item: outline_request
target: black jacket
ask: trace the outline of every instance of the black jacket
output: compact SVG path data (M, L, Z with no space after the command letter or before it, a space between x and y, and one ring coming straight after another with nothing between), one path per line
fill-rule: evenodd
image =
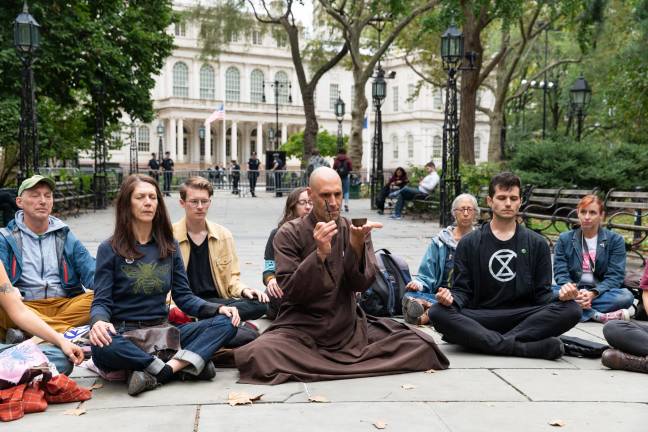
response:
M550 251L547 243L539 234L519 225L515 243L515 251L517 255L516 268L515 299L522 305L530 306L548 304L552 299L552 272ZM475 230L467 235L460 241L456 250L454 266L454 282L452 288L452 293L455 305L460 308L465 307L475 309L481 308L479 297L481 277L489 269L481 269L480 261L481 241L486 225L485 223L480 229Z

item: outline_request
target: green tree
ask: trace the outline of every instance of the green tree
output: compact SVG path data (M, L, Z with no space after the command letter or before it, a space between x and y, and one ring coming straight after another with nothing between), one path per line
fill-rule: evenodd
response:
M124 111L132 118L149 121L154 117L150 92L165 59L173 50L173 37L165 32L174 19L170 0L97 0L90 2L83 0L41 0L30 2L30 12L41 26L41 44L34 67L39 127L39 141L44 143L44 154L57 159L66 158L85 148L92 138L96 103L92 96L100 88L105 119L108 124L116 124ZM22 9L22 0L5 0L0 6L0 73L3 78L0 84L0 100L17 100L20 94L20 62L13 46L12 22ZM5 148L4 167L0 179L6 179L15 162L15 151L18 129L17 121L9 131L0 133L1 145ZM0 104L0 109L8 110L0 115L0 121L8 119L13 111L12 104ZM44 135L57 131L56 139Z
M328 131L321 129L316 136L316 147L322 156L335 156L337 153L337 136L329 133ZM286 152L288 156L294 156L306 163L309 157L304 157L304 132L302 131L291 135L287 142L282 145L280 149ZM347 148L348 142L348 136L344 136L344 147Z

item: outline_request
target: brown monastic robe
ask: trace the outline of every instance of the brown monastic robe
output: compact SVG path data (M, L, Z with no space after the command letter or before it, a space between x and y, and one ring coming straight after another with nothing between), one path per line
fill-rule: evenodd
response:
M355 293L365 291L375 279L375 258L370 238L365 241L364 257L357 257L350 244L349 220L340 217L338 232L332 241L332 251L323 264L318 258L313 233L316 222L315 214L285 223L277 233L274 240L277 282L285 293L278 316L270 328L256 340L234 351L236 365L240 372L239 383L278 384L291 380L311 381L354 378L433 369L446 369L450 363L430 336L390 319L368 316L357 306Z

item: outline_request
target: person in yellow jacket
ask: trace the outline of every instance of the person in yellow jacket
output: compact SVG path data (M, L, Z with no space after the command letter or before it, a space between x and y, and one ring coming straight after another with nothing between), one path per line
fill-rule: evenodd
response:
M180 246L180 250L187 273L191 290L198 296L206 300L237 308L242 321L257 319L266 313L269 298L264 292L246 286L240 279L239 262L231 232L222 226L207 220L207 215L213 194L213 187L208 179L196 176L188 178L180 188L180 204L185 210L185 216L173 225L174 235Z

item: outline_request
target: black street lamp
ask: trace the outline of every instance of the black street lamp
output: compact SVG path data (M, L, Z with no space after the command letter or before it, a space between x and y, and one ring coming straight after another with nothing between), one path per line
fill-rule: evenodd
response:
M343 135L342 124L345 113L345 104L341 97L339 92L338 94L338 98L335 103L335 115L338 122L337 147L338 151L344 147L343 139Z
M92 96L94 104L95 114L94 158L94 179L95 201L95 209L102 209L107 207L107 172L106 168L107 154L107 145L104 134L105 121L104 116L104 104L105 92L103 86L101 84L93 86Z
M553 81L549 80L542 80L538 81L534 80L529 81L525 79L521 80L521 85L536 90L542 91L543 95L543 111L542 134L542 139L544 140L546 136L547 112L547 93L557 90L557 83Z
M26 1L23 6L23 11L19 14L14 22L14 45L22 63L22 78L21 111L19 134L20 147L19 152L20 165L17 177L18 184L31 175L39 172L39 159L37 129L37 125L34 78L32 66L35 57L35 53L39 46L39 25L29 13Z
M278 143L280 137L279 132L279 95L280 97L279 90L288 88L288 96L287 100L290 105L293 102L291 92L292 87L290 82L284 81L275 80L273 81L263 81L263 89L262 102L266 104L265 87L267 83L272 87L274 91L275 111L275 132L270 139L273 144L273 149L277 150L279 146L279 141Z
M581 75L574 83L570 90L570 102L572 115L576 115L577 119L577 140L580 142L584 117L586 116L586 110L591 100L592 91L588 83L581 73Z
M372 99L375 111L375 125L372 146L372 162L370 200L371 208L376 209L376 198L381 191L384 183L383 160L383 146L384 148L382 133L382 116L381 107L385 100L387 87L385 73L379 61L373 78L372 87ZM395 73L391 72L387 78L394 78Z
M139 173L138 160L138 152L137 133L137 129L134 122L131 123L130 140L130 159L129 174Z
M164 125L161 120L157 125L158 145L158 163L161 165L163 157L163 137L165 130Z
M459 168L460 149L459 144L459 131L457 93L457 72L474 69L474 62L476 58L476 52L464 53L464 38L462 32L452 23L441 37L441 55L444 69L448 75L446 90L446 100L444 113L442 167L442 172L440 182L440 227L449 226L452 222L451 207L453 199L461 193L461 182ZM462 66L464 59L468 60L468 65Z

